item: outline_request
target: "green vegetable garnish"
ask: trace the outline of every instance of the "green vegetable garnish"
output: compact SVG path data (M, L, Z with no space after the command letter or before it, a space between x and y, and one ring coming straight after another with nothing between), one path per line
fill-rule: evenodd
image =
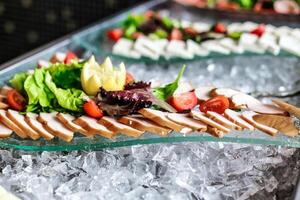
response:
M159 99L162 100L166 101L169 97L173 95L173 94L176 90L178 88L179 82L185 70L186 66L184 65L183 65L177 77L174 82L168 84L163 87L154 88L153 91L154 96Z
M161 19L165 27L170 30L173 28L173 24L172 20L168 17L164 16L165 17L161 17L163 18Z
M136 32L137 30L136 26L132 24L127 28L126 27L124 35L126 38L130 38L131 39L132 34Z
M239 40L242 34L242 32L232 32L228 34L229 37L235 40Z
M24 83L28 75L28 73L22 72L21 73L15 74L13 78L9 81L12 87L16 89L18 92L22 93L26 92L24 90Z

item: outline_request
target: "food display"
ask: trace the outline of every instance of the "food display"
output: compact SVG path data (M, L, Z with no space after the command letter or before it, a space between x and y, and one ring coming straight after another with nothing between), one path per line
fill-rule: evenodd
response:
M204 0L176 0L176 1L185 5L190 5L195 6L201 8L214 8L219 10L242 11L248 11L250 10L256 13L281 14L296 14L294 15L300 14L300 2L297 0L258 0L259 1L251 0L214 0L210 1Z
M205 57L216 54L221 54L223 55L248 53L261 54L267 53L277 55L284 51L300 57L300 28L291 28L286 26L276 27L270 24L259 24L249 21L242 23L231 23L227 24L219 22L212 24L204 22L200 22L180 21L167 16L163 16L156 12L148 11L142 14L130 14L122 23L122 27L107 30L107 37L113 42L112 53L118 55L135 59L139 59L143 57L153 60L178 58L187 59L193 59L196 57Z
M93 56L86 60L81 60L72 52L56 53L49 61L40 61L35 69L15 74L10 80L8 85L1 87L0 134L2 138L10 137L14 133L21 139L28 139L37 140L41 138L48 140L58 138L64 141L71 142L76 132L91 138L98 135L112 140L121 134L127 137L141 137L145 132L167 137L173 131L186 135L193 132L202 133L206 132L216 137L222 137L234 130L240 131L246 129L252 131L256 129L274 137L279 133L292 137L297 136L299 131L294 124L295 118L290 116L300 117L299 108L277 99L273 99L273 104L265 104L252 96L230 88L206 86L199 86L195 88L189 84L181 81L181 77L184 76L185 66L181 68L176 79L171 83L164 85L134 79L134 74L130 74L123 63L116 68L108 57L102 64L98 63Z

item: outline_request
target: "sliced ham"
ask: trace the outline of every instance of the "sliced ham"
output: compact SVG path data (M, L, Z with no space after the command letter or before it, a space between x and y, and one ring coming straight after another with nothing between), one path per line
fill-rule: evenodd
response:
M298 135L299 131L295 126L293 121L292 118L284 116L272 115L259 114L259 115L252 116L254 120L259 123L273 128L278 130L288 136L289 136L293 137Z
M197 98L199 102L202 102L208 100L210 97L210 92L214 89L216 88L212 86L201 86L203 87L199 87L195 89L195 93Z
M6 138L10 136L13 132L13 131L1 123L0 124L0 138Z
M246 111L242 113L242 118L247 121L247 122L251 124L258 129L272 136L275 136L278 132L278 130L268 126L261 124L257 122L252 118L256 115L257 115L257 113L250 111Z
M214 128L216 128L223 132L228 133L230 132L230 129L220 124L205 116L205 114L198 111L196 111L192 110L190 114L191 114L191 115L194 119L199 120L208 125Z
M60 63L63 63L66 57L66 54L61 52L58 52L56 53L51 57L50 62L53 63L58 63L56 62Z
M222 115L215 112L208 111L206 114L208 117L227 128L232 129L241 130L243 129L239 126L235 124L227 119Z
M6 111L4 110L0 110L0 121L6 126L10 129L14 131L19 137L23 138L27 138L26 132L25 134L24 131L17 125L6 116Z
M58 113L54 112L52 113L40 113L38 117L37 116L38 121L42 123L45 129L55 136L60 138L65 141L70 142L73 138L73 132L65 127L62 123L57 120L56 115Z
M82 127L78 125L73 122L75 119L75 117L69 114L57 113L56 117L57 117L58 120L62 123L69 129L74 132L77 132L89 137L93 136L93 134L89 134L87 130L83 129Z
M178 132L184 133L188 133L192 131L193 130L189 128L181 125L170 120L166 117L166 113L165 113L161 111L151 109L147 108L145 108L140 110L139 109L139 113L143 115L144 117L153 121L162 126L168 127L169 128Z
M144 132L133 128L129 126L123 124L117 121L115 118L107 116L103 116L98 122L109 129L110 130L117 133L126 135L130 137L137 137L141 136Z
M173 121L174 122L182 125L193 129L193 130L201 132L205 132L207 129L207 125L198 120L196 120L188 116L190 115L186 114L170 113L169 113L167 114L167 118Z
M79 125L84 128L84 129L88 131L89 134L97 134L102 136L103 137L111 139L115 137L116 135L117 134L113 132L108 129L104 126L98 123L99 122L95 119L87 116L82 116L73 121L75 124Z
M160 135L160 136L164 136L168 135L171 131L171 129L164 127L161 126L149 120L144 118L141 116L122 116L118 121L122 123L130 126L141 131L148 132Z
M26 133L31 139L36 140L40 138L40 137L39 133L32 129L25 121L25 117L18 112L19 111L12 110L8 110L6 114L9 119L13 122L19 127L23 130L22 131Z
M232 104L233 104L235 108L239 109L242 108L247 108L252 111L263 114L271 114L286 115L286 111L276 106L268 104L264 104L255 98L249 95L241 93L234 95L231 98Z
M220 96L224 96L228 98L230 98L234 95L239 94L242 92L229 88L216 88L212 90L211 89L210 96L213 97Z
M40 136L41 136L47 140L52 140L54 137L54 135L53 135L43 127L43 126L37 119L38 115L34 113L26 113L25 118L25 120L30 127L34 130L40 134Z
M224 116L231 121L236 124L243 128L248 129L253 131L254 129L254 127L250 124L241 118L241 114L230 109L226 109L224 113Z
M271 101L285 111L293 115L299 119L300 119L300 108L297 107L287 103L281 100L277 99L274 99Z

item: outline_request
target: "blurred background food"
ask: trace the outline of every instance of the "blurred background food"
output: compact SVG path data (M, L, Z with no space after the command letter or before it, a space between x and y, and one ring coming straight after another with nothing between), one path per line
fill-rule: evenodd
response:
M41 0L0 0L0 63L7 61L30 50L76 30L94 22L98 21L121 10L137 4L145 2L145 0L61 0L49 0L45 1Z

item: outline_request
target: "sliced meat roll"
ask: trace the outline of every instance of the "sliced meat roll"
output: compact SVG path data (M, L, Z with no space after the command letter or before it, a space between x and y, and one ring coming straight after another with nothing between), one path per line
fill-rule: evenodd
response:
M78 125L82 126L85 130L87 130L89 134L97 134L102 136L103 137L111 139L115 137L116 135L117 134L113 132L108 129L104 126L98 123L96 119L86 116L82 116L73 121Z
M26 113L25 118L25 120L30 127L41 135L41 136L47 140L52 140L54 137L54 135L53 135L43 127L43 126L37 119L38 115L34 113Z
M117 133L126 135L132 137L137 137L141 136L144 132L133 128L129 126L123 124L119 122L115 119L111 117L105 116L99 120L99 123L106 127L110 130Z
M4 110L0 110L0 121L5 125L16 133L19 137L23 138L27 138L27 134L17 125L6 116L6 111Z
M149 119L153 121L162 126L164 126L181 133L188 133L192 131L192 129L181 125L170 120L166 117L166 113L165 113L161 111L151 109L147 108L145 108L140 110L139 109L139 113L143 115L144 117Z
M57 117L58 120L62 123L69 129L74 132L77 132L89 137L93 136L93 134L89 134L87 130L83 129L82 127L78 125L73 122L75 119L75 117L69 114L57 113L56 117Z
M246 111L242 113L242 118L247 121L247 122L251 124L258 129L272 136L275 136L278 132L278 130L268 126L261 124L257 122L252 118L256 115L257 115L257 113L250 111Z
M6 138L10 136L13 132L13 131L1 123L0 124L0 138Z
M38 121L42 123L45 129L55 136L58 137L63 140L69 142L73 139L73 132L65 127L62 123L57 120L56 115L58 113L54 112L52 113L40 113L38 117L37 116Z
M207 125L198 120L196 120L188 116L190 115L186 114L170 113L169 113L167 115L168 119L172 120L174 122L182 125L185 126L189 127L196 131L203 132L205 132L207 129Z
M205 116L205 114L198 111L191 111L191 115L194 119L202 121L204 123L209 125L210 126L226 133L229 133L230 131L231 130L226 127L220 124Z
M244 120L242 119L241 114L230 109L226 109L224 113L225 117L234 123L238 125L243 128L248 129L253 131L255 128L250 124Z
M141 131L148 132L160 135L160 136L164 136L169 135L167 134L172 130L165 127L163 127L151 121L146 119L141 116L123 116L125 117L121 117L118 121L122 123L130 126Z
M230 129L242 130L243 129L239 126L230 121L223 116L215 112L208 111L206 114L207 116L215 121L220 124Z
M38 132L37 132L28 125L25 121L25 117L22 115L17 111L12 110L8 110L6 114L8 118L21 128L23 132L25 132L28 136L34 140L36 140L40 138L40 136Z

